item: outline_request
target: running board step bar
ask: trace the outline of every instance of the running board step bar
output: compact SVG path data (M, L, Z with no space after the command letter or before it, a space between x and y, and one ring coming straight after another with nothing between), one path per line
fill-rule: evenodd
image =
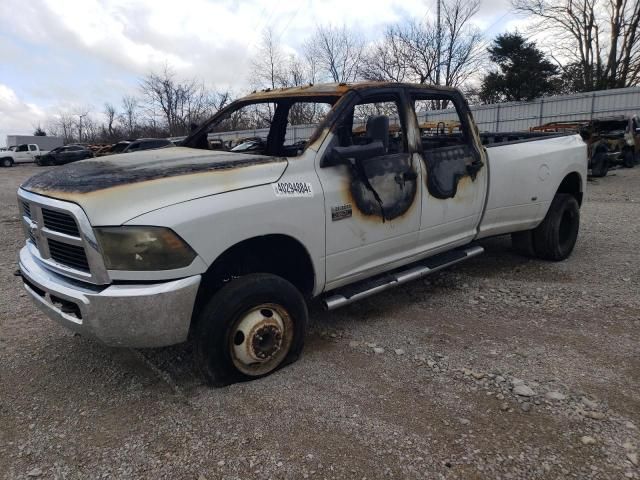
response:
M484 252L484 247L474 246L464 249L454 250L436 255L385 274L351 285L346 286L329 293L323 300L324 307L328 310L333 310L383 291L422 277L479 255Z

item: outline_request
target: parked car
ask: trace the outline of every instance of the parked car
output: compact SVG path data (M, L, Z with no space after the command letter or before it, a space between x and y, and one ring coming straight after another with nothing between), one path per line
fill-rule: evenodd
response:
M144 139L139 139L132 142L123 149L121 153L128 153L145 150L164 148L168 147L175 146L170 140L166 139L142 138Z
M81 145L65 145L67 146L58 147L52 150L45 155L43 155L37 160L37 164L41 166L52 165L61 165L77 161L94 157L96 155L88 147Z
M621 165L627 168L633 168L640 160L640 118L636 116L625 116L621 115L589 120L579 120L552 122L531 128L532 132L579 132L588 146L589 168L593 177L605 177L610 167L617 165Z
M112 146L109 152L111 154L122 153L132 142L132 140L125 140L118 142Z
M317 296L329 311L482 254L479 239L510 233L517 252L544 260L560 261L572 254L578 236L587 172L586 145L578 135L493 134L481 137L462 92L452 88L390 83L309 85L254 93L227 106L185 139L184 146L85 161L36 175L22 184L17 197L27 240L18 257L25 290L44 313L66 327L111 346L158 347L193 339L197 366L207 382L215 386L262 377L297 359L302 351L308 317L307 301ZM210 149L209 132L221 136L238 129L230 120L248 112L247 119L268 103L274 109L263 151L230 152ZM422 133L416 114L436 101L450 102L458 113L459 129L437 129ZM299 137L287 136L292 108L312 103L325 113L310 130L303 149ZM246 122L247 131L264 128L264 122ZM399 131L390 130L391 117L396 118ZM352 128L363 123L367 126L361 134Z
M580 134L587 143L590 161L589 166L593 176L600 177L605 176L612 165L621 165L627 168L633 168L640 159L640 119L636 116L625 116L621 115L596 119L592 120L580 129Z
M37 144L22 144L10 148L4 151L0 152L0 165L4 167L11 167L13 164L35 162L42 155L49 153L41 150Z
M259 153L263 151L266 146L266 142L261 138L255 137L241 140L240 142L229 151L234 152L254 152Z

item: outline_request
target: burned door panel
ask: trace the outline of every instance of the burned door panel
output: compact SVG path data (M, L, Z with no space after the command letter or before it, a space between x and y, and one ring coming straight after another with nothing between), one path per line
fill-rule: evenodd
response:
M403 153L367 159L361 162L359 166L354 165L351 177L351 193L359 210L366 215L375 215L381 217L382 221L392 220L406 213L413 203L416 195L417 185L417 174L411 163L410 155Z
M327 140L326 155L318 160L318 174L324 189L326 224L326 274L327 288L331 289L376 273L377 269L412 256L416 251L420 213L421 169L418 161L409 151L405 134L407 111L399 92L387 90L383 93L375 92L370 95L353 95L331 127L331 135ZM339 154L340 162L326 161L334 152Z
M472 119L463 112L464 102L460 103L460 99L456 99L454 94L442 94L432 95L418 94L413 96L413 103L417 117L421 150L424 164L427 170L427 187L430 194L434 197L440 199L454 198L458 190L458 184L463 177L468 176L474 181L478 172L484 165L479 147L474 141ZM435 107L441 110L431 110Z
M461 178L469 174L467 167L473 163L473 157L466 146L452 146L426 152L423 155L426 168L429 173L427 176L427 188L432 196L439 199L445 199L455 197L458 187L458 183Z
M451 93L431 93L411 93L416 116L416 133L419 139L419 150L415 155L421 160L425 170L425 189L422 196L422 208L419 243L423 250L432 250L455 244L464 244L475 237L482 213L487 187L487 171L483 164L484 152L480 143L464 100ZM439 107L440 111L433 111L434 106Z

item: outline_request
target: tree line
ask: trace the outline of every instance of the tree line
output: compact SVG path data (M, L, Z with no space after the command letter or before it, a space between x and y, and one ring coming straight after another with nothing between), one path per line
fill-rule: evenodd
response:
M482 33L472 22L480 6L480 0L442 0L440 22L427 18L389 25L379 39L369 43L355 30L333 26L318 26L298 52L289 52L280 42L280 38L273 29L266 29L252 59L249 82L254 89L289 87L322 82L347 82L366 80L435 84L462 88L473 103L491 103L509 101L525 101L547 95L626 87L640 84L640 2L636 0L511 0L514 11L533 20L529 35L544 31L553 38L553 45L544 45L548 52L519 32L498 35L488 45ZM169 66L162 71L149 73L140 79L138 95L124 95L119 104L105 103L100 113L89 107L60 113L47 122L44 130L38 126L38 132L63 137L65 142L106 143L126 138L182 136L188 134L191 128L231 102L236 95L232 92L208 87L199 79L180 79ZM300 111L301 120L315 113Z

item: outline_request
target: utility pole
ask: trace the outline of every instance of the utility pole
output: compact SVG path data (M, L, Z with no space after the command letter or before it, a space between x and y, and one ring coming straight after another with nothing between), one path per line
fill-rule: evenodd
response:
M436 85L440 85L441 55L441 37L442 39L441 30L441 0L437 0L437 37L436 56L437 54L436 63ZM436 108L439 109L441 108L441 104L440 100L436 100Z
M441 0L437 0L437 50L436 55L437 53L436 66L436 85L440 85L440 75L441 53Z

